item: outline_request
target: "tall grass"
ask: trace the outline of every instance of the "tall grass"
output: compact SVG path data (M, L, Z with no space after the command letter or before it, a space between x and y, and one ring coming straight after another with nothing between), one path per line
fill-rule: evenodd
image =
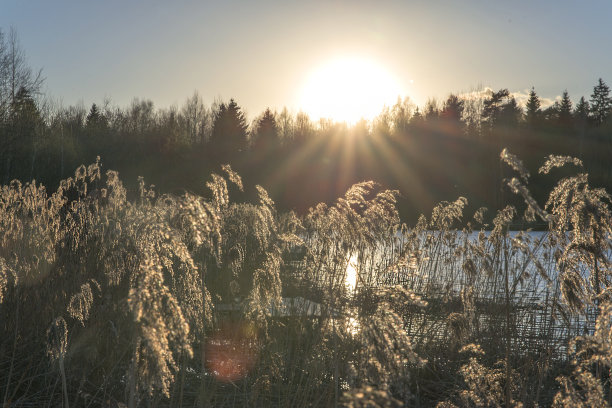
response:
M608 193L590 186L578 159L550 156L540 171L544 174L571 163L579 173L561 178L542 207L528 194L529 175L518 158L504 150L501 159L517 171L517 177L507 180L509 188L526 199L523 210L509 206L491 217L492 225L486 225L486 209L465 216L466 198L441 203L413 227L401 225L396 206L397 193L370 182L357 183L333 204L318 204L301 218L292 213L279 214L267 192L257 185L258 202L242 204L229 198L244 188L239 175L226 165L206 183L210 193L206 198L191 194L158 196L141 178L138 191L126 191L115 171L103 172L99 162L81 167L53 193L36 183L11 182L0 190L0 396L5 406L398 406L508 406L604 404L611 399L610 292L612 218ZM517 221L532 222L537 218L547 226L546 232L511 231ZM354 269L355 282L347 286L347 273Z

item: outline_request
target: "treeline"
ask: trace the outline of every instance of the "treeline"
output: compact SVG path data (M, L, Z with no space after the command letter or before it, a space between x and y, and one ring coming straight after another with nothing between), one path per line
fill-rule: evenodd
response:
M4 184L14 179L39 181L52 188L82 162L94 162L99 155L105 168L118 169L128 186L135 189L137 177L143 175L162 192L190 191L204 194L202 176L218 169L220 163L231 163L246 179L248 185L260 184L268 189L280 208L302 211L319 202L331 202L355 182L372 179L401 192L400 213L405 221L414 221L419 214L430 212L435 203L465 195L471 197L470 207L486 206L497 210L506 199L501 181L504 175L497 156L503 147L508 147L524 159L528 168L533 169L548 154L572 155L582 158L595 186L612 187L612 129L610 88L601 78L589 98L582 97L574 106L566 90L560 100L545 108L533 87L523 108L507 89L483 91L459 95L450 94L445 101L430 100L424 107L415 106L409 99L399 100L394 106L384 108L377 118L352 125L325 120L315 122L302 112L294 114L285 109L279 112L267 110L249 122L236 101L216 102L208 107L196 92L181 106L157 110L152 101L135 99L130 106L121 108L106 102L89 107L79 106L62 107L45 100L40 93L43 78L28 66L13 31L7 35L0 34L0 179ZM551 184L535 174L531 186L536 199L543 199ZM257 195L253 190L245 198Z

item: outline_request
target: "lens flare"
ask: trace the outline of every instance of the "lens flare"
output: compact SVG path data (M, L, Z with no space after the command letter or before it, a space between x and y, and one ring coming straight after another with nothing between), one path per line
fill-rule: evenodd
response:
M224 382L233 382L244 378L253 367L257 356L256 331L252 324L244 323L232 323L224 324L221 329L208 339L205 346L205 350L206 366L209 372L214 375L217 380Z

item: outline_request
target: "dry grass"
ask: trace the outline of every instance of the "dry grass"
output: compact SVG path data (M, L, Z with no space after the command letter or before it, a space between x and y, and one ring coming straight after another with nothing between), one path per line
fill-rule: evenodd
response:
M547 233L513 232L509 228L519 217L515 208L508 207L494 215L491 227L485 224L484 208L468 220L463 213L467 198L442 203L413 227L401 226L396 207L396 192L385 190L371 182L358 183L332 205L318 204L305 217L277 213L273 201L261 186L257 204L231 202L227 182L242 190L242 179L228 166L209 180L210 199L191 195L158 197L142 180L136 197L129 200L116 172L102 173L99 163L81 167L52 194L34 182L23 185L16 181L0 189L0 396L5 406L334 406L517 406L522 405L595 406L609 402L612 354L610 322L611 234L610 196L603 190L591 188L584 172L560 180L543 207L531 198L527 185L530 176L516 157L504 150L501 158L519 173L507 185L526 200L525 219L539 218L549 226ZM566 163L581 167L580 161L565 157L550 157L540 171L546 173ZM357 269L355 285L346 286L348 267Z

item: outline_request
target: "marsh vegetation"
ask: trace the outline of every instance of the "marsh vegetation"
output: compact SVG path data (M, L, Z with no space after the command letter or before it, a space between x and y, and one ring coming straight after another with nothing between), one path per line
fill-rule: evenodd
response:
M332 205L319 204L303 216L278 212L265 190L258 186L259 201L239 204L230 198L243 189L241 177L228 166L208 179L209 197L190 195L158 195L141 179L137 193L130 199L116 172L103 170L99 162L81 167L53 193L35 182L24 184L15 181L2 187L0 198L1 245L0 250L1 315L0 382L5 406L315 406L418 405L463 406L602 405L610 397L610 237L612 226L609 194L591 187L578 159L551 155L539 171L546 173L559 166L574 166L577 174L560 179L542 208L527 192L528 174L517 158L504 150L501 158L518 172L507 184L526 199L526 218L540 217L550 226L546 233L513 232L508 228L520 215L509 205L497 213L491 226L484 223L484 208L472 216L464 214L466 198L440 204L414 226L401 225L396 206L396 193L369 182L356 184ZM354 283L347 286L347 270L354 269Z

